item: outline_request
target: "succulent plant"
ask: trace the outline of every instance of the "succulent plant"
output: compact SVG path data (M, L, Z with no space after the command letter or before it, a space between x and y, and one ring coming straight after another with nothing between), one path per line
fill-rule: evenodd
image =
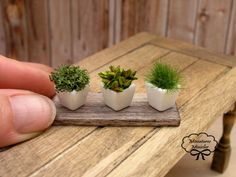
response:
M89 85L89 81L90 79L87 70L83 69L82 70L79 66L67 65L62 65L62 66L58 68L53 72L52 71L50 77L49 75L50 80L54 82L55 86L57 91L64 92L64 91L71 92L74 90L77 91L79 91L85 88L88 83Z
M181 81L181 76L179 72L174 68L167 64L157 62L146 76L145 80L155 86L159 88L165 89L168 91L175 91L179 89L179 85Z
M101 72L98 74L102 79L103 84L105 89L110 89L117 92L121 92L125 89L129 87L131 85L132 81L138 79L134 76L136 75L136 71L132 71L131 69L126 70L122 68L119 66L110 66L109 69L111 70L107 71Z

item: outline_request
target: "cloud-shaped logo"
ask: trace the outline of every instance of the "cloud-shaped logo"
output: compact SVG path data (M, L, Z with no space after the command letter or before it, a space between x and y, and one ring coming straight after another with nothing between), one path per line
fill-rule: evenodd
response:
M212 152L214 152L216 147L218 143L213 135L208 135L207 133L203 132L199 133L194 133L187 136L182 139L182 142L181 146L185 151L189 153L193 156L196 156L196 160L200 159L198 158L202 156L202 160L205 160L205 156L209 156Z

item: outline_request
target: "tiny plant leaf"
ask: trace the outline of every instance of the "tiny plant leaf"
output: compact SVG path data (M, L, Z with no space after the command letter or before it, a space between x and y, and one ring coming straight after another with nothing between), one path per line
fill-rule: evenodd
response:
M178 71L174 68L167 64L162 64L164 63L157 62L146 76L145 78L146 82L150 83L155 86L159 88L165 89L168 91L175 91L179 89L179 85L181 81L181 77Z
M56 69L52 72L51 73L49 77L51 81L53 81L55 85L57 91L61 92L65 92L65 91L70 92L74 91L72 90L79 91L85 88L88 83L89 85L90 78L87 71L88 70L82 69L78 66L68 65L62 65L62 66Z
M98 74L102 79L103 84L105 89L110 89L117 92L121 92L125 89L129 87L131 85L132 81L138 79L134 76L136 75L136 71L132 71L131 69L126 70L122 68L119 66L110 66L108 71L101 72Z

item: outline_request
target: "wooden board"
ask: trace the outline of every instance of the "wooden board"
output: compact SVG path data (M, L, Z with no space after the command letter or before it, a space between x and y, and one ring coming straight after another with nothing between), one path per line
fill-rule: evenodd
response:
M139 32L146 31L147 31L154 34L163 35L163 36L166 34L168 14L168 2L170 1L160 0L148 0L150 1L142 0L137 1L133 0L129 0L131 1L122 1L122 3L120 7L117 8L121 8L121 28L120 26L121 32L121 39L125 39Z
M20 0L16 1L6 0L2 0L1 3L3 10L3 26L5 29L5 34L6 44L7 46L6 53L9 57L17 59L24 61L27 61L28 57L28 45L27 41L28 35L27 29L25 5L25 1Z
M196 57L202 60L206 60L211 62L227 66L232 67L236 66L236 57L222 54L217 54L202 47L191 45L188 44L188 43L172 39L167 39L163 37L159 37L159 35L156 39L151 42L154 45L161 47L187 55L191 56Z
M72 55L72 44L71 17L71 1L57 0L51 0L49 1L48 2L49 10L48 15L49 13L49 19L50 25L49 23L50 35L50 40L51 46L50 44L51 52L51 64L54 68L63 64L70 64L73 62Z
M121 16L122 8L122 0L109 0L109 47L113 45L113 44L117 44L121 39L121 20L122 14Z
M71 16L72 38L72 46L73 63L77 62L82 59L103 49L108 47L108 29L109 25L108 8L108 0L101 0L97 1L89 0L83 1L85 0L72 0L71 12Z
M30 46L30 50L28 50L28 55L29 61L34 62L50 65L51 64L50 60L50 56L49 35L49 23L48 10L47 6L48 4L47 0L37 0L39 1L26 0L25 2L26 6L26 10L27 16L26 15L27 20L28 34L27 43L28 41L28 46Z
M170 2L169 9L170 7L169 12L168 27L167 36L173 38L181 40L187 42L192 43L194 38L196 18L197 12L196 14L197 9L198 1L194 0L180 0L182 1L171 0ZM184 16L184 21L183 19Z
M235 23L235 10L236 2L233 0L217 1L197 0L184 0L180 1L168 0L126 0L107 0L95 1L89 0L85 1L81 0L72 0L68 1L58 0L34 0L2 0L1 5L0 16L4 20L0 20L0 54L26 61L38 62L54 66L58 66L62 64L76 62L102 49L139 32L145 31L162 36L166 36L192 43L220 52L235 55L236 51L235 42ZM19 23L14 25L14 20L19 21Z
M223 53L225 49L226 40L228 31L228 27L230 19L230 15L232 4L232 0L223 0L225 1L217 0L213 1L205 0L200 0L199 2L198 15L198 19L196 27L195 42L195 44L205 47L212 50L216 52Z
M162 112L160 112L148 105L147 98L146 94L142 93L138 94L135 94L132 102L131 106L119 111L115 111L105 105L101 93L89 93L86 104L80 108L74 111L69 110L63 107L59 103L57 99L56 101L57 111L57 115L53 125L81 125L104 126L178 126L180 123L180 117L176 106L172 108Z
M229 17L231 17L229 27L229 31L226 44L226 54L231 55L236 55L236 1L233 1L232 8L231 16Z

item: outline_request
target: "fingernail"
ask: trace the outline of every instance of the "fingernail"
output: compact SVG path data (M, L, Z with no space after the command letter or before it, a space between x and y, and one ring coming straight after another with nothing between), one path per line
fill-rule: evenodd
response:
M50 125L51 125L56 115L56 109L54 103L48 98L44 96L38 95L34 94L36 95L26 95L14 96L10 98L11 106L12 106L13 118L13 124L15 128L15 130L19 133L29 133L41 131L45 129Z

